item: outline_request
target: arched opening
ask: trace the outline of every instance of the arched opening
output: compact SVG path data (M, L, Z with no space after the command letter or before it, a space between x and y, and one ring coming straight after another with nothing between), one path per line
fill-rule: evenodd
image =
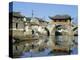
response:
M50 36L50 34L49 30L45 27L45 29L47 32L47 36Z
M56 31L55 32L55 36L62 35L62 31L61 28L62 30L62 25L56 25L55 27Z

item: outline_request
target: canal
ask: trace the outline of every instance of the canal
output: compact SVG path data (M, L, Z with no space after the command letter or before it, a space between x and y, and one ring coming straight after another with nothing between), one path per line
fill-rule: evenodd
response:
M38 57L42 56L40 57L45 56L52 56L65 55L73 55L78 54L78 36L48 36L50 37L46 36L40 36L38 40L30 41L32 42L24 41L23 41L17 44L13 44L13 56L16 57L20 57L22 58L25 57L23 58L28 57ZM68 46L70 49L70 53L59 51L55 51L54 52L53 47L56 43L57 46L62 46L60 47L64 46L64 47Z

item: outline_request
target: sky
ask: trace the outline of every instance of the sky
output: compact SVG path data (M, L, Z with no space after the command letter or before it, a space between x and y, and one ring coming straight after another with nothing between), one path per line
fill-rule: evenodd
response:
M78 16L78 6L76 5L68 5L54 4L49 4L41 3L37 3L23 2L13 2L13 11L16 12L21 12L21 14L27 17L32 17L32 9L34 14L33 16L36 17L42 18L46 20L50 20L49 17L49 16L62 15L66 14L71 16L73 18L74 22L77 22ZM11 10L11 9L10 8L10 10Z

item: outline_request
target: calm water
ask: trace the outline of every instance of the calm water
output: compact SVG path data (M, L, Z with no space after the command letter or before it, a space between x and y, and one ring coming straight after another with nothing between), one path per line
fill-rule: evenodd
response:
M59 36L55 37L56 40L55 41L59 42L57 43L61 45L62 44L63 46L63 42L66 43L71 44L71 50L72 50L70 54L68 54L64 52L53 52L55 51L52 52L51 48L48 48L48 47L41 51L37 51L37 52L31 49L27 52L23 52L20 57L34 57L45 56L49 56L62 55L69 55L78 54L78 46L77 48L78 41L78 37L77 36L71 37L67 37L63 38L62 36ZM42 37L39 39L44 40L43 43L45 40L45 39L52 42L55 40L54 39L53 37ZM73 43L72 40L69 42L66 41L71 39L73 39ZM51 44L51 43L50 42L50 44Z

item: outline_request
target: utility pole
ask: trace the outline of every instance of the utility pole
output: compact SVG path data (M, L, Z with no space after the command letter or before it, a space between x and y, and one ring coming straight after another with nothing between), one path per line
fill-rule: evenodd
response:
M32 9L32 19L34 15L34 11Z

